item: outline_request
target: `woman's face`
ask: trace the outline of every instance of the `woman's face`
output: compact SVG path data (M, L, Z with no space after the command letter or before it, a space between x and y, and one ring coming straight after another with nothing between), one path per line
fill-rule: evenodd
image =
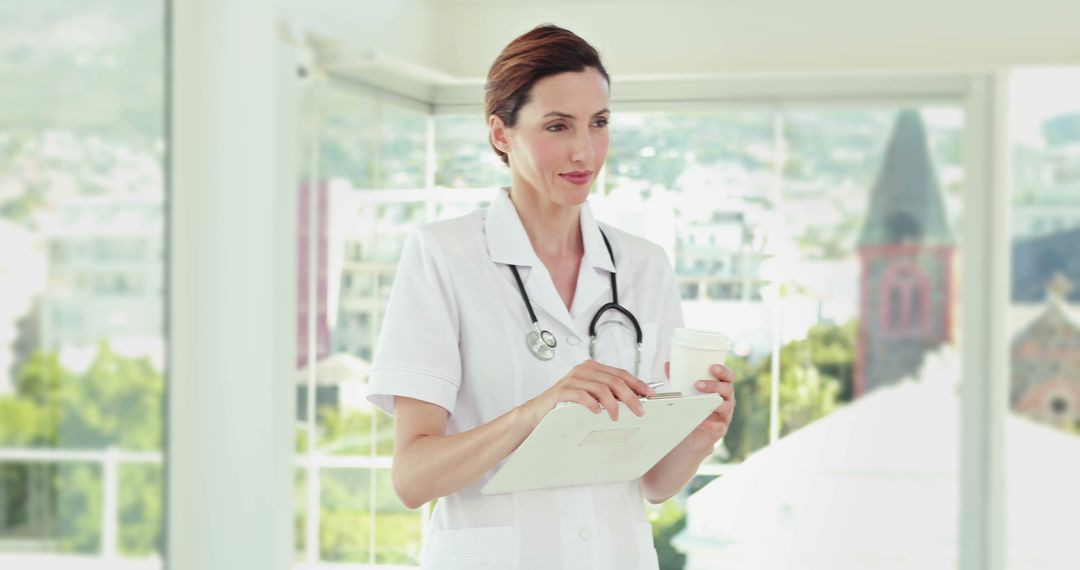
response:
M517 125L507 130L495 116L490 121L493 141L506 145L498 147L507 153L514 185L537 191L549 201L562 206L578 205L584 202L606 158L608 148L609 86L604 77L593 67L580 72L568 72L544 78L534 84L529 102L520 109Z

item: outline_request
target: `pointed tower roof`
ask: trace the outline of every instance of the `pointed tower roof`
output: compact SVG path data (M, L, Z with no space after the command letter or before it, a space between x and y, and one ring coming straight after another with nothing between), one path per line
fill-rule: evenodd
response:
M898 114L870 200L869 208L859 240L859 246L907 243L940 244L953 243L940 190L929 153L925 128L919 112L905 109Z

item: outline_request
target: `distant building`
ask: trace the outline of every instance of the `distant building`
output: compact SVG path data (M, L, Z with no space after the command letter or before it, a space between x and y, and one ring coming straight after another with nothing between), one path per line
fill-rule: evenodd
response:
M314 215L312 215L310 189L308 183L299 187L297 210L298 214L297 283L298 304L297 327L297 370L306 367L310 359L310 318L314 311L315 337L315 362L324 358L330 354L330 327L327 307L329 299L328 284L328 234L329 230L328 215L328 189L325 182L318 186ZM313 270L315 278L314 304L310 303ZM315 243L309 243L313 238Z
M890 384L918 370L925 354L951 339L953 308L953 268L955 247L927 144L926 132L920 115L914 111L903 111L898 115L877 180L871 193L868 213L857 245L861 266L859 326L855 392L857 396L880 386Z
M317 371L318 365L331 354L331 329L328 306L330 302L329 249L329 193L328 184L324 182L317 186L314 213L311 209L311 190L308 184L303 184L298 188L297 219L298 236L297 253L297 354L296 370L304 372L298 376L296 405L298 420L307 420L308 390L306 372L312 363ZM337 406L339 395L338 387L316 378L314 390L316 410L322 406ZM310 337L313 323L315 332L314 339Z
M1080 430L1080 304L1080 289L1072 286L1080 280L1080 181L1080 112L1060 115L1043 122L1042 140L1019 146L1014 153L1014 173L1012 271L1010 319L1014 332L1011 347L1010 405L1014 412L1060 428Z
M494 194L494 189L458 189L439 193L419 191L412 196L355 189L346 180L336 179L320 184L315 217L316 226L312 232L307 207L309 197L306 186L300 188L298 273L299 277L297 418L307 419L308 370L313 370L316 408L327 406L338 408L365 405L367 401L355 395L356 386L366 383L368 365L374 353L382 318L392 289L398 261L407 238L416 225L426 220L463 215L486 203ZM314 300L315 355L313 366L309 366L309 288L312 258L314 262L315 287ZM314 258L309 248L308 236L314 236Z
M762 300L761 289L764 284L760 276L760 268L766 253L755 243L753 225L747 216L753 210L746 204L739 204L735 207L714 211L710 217L704 220L690 221L677 231L675 269L679 278L680 292L683 299L687 301L697 300L758 302Z
M1012 210L1012 234L1014 239L1027 241L1080 227L1080 183L1075 183L1059 189L1061 194L1055 194L1042 198L1037 202L1014 202Z
M162 197L149 195L82 196L67 199L58 205L46 224L47 256L47 280L42 304L40 333L42 348L68 354L85 353L74 357L87 364L100 340L106 340L122 354L148 356L160 367L163 359L164 315L164 206Z
M1080 225L1071 229L1031 238L1016 240L1012 247L1012 302L1017 303L1039 303L1045 301L1048 288L1055 276L1062 275L1072 282L1080 282L1080 241ZM1074 288L1066 295L1069 301L1080 302L1080 288ZM1080 211L1080 207L1074 209Z
M339 290L333 309L334 320L333 351L350 353L368 362L372 358L381 323L393 284L399 257L409 234L416 225L424 220L426 205L393 200L344 187L331 192L335 219L332 233L334 272Z
M1080 227L1080 169L1080 145L1074 144L1057 145L1027 144L1016 147L1013 156L1013 178L1014 182L1011 230L1014 239L1023 240L1045 236Z
M1040 422L1080 432L1080 314L1065 302L1072 284L1059 273L1049 286L1048 300L1042 307L1038 315L1027 323L1013 339L1011 353L1010 405L1015 412ZM1014 318L1018 317L1018 311L1014 311Z

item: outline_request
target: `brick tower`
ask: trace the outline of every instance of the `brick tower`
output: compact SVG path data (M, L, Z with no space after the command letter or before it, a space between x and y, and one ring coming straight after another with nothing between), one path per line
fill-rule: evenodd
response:
M918 111L905 110L898 114L870 200L869 209L857 246L861 264L859 329L855 384L856 396L914 373L920 368L925 353L951 340L953 309L953 269L955 244L949 228L941 194L929 153L925 128Z

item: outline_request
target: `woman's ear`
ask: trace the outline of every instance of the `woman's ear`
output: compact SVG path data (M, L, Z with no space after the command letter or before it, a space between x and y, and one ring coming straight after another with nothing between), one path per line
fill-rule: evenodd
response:
M509 130L501 118L494 114L491 114L488 119L489 127L489 137L492 145L501 152L508 154L510 147L508 132Z

